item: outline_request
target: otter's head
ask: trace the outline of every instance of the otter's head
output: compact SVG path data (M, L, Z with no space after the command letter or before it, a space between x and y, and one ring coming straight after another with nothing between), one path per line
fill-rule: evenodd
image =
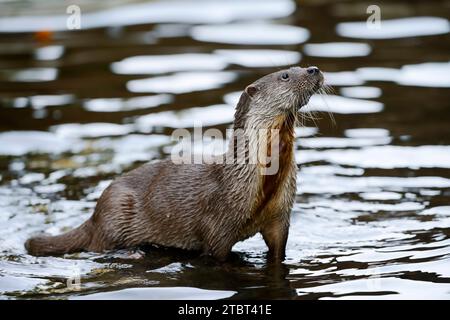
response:
M259 79L247 87L241 96L236 109L235 120L235 127L243 127L245 120L251 118L268 119L282 115L296 112L303 106L307 104L311 96L322 87L324 78L322 73L315 65L307 68L296 67L272 73Z

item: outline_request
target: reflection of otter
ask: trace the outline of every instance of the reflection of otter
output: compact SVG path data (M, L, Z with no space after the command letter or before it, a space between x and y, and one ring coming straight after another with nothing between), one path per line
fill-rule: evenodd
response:
M57 255L84 250L96 251L150 244L193 250L200 250L221 260L225 259L235 243L261 232L269 250L269 256L281 261L284 257L289 225L289 216L294 201L296 170L293 152L295 114L298 108L306 104L313 93L322 85L323 76L317 67L304 68L296 67L267 75L247 87L241 96L235 112L234 129L241 129L249 140L249 147L259 154L261 148L254 136L258 129L279 129L279 144L277 153L278 171L274 174L266 175L261 164L238 163L192 164L175 164L168 159L156 163L144 165L116 179L103 193L98 202L92 217L76 229L59 236L30 238L25 244L28 252L34 255ZM239 156L249 151L231 147L224 156ZM269 138L266 142L269 146L273 139Z
M305 284L299 282L298 276L289 277L290 265L277 263L255 264L246 254L232 252L226 262L218 264L208 259L195 259L194 254L190 254L186 250L184 254L178 250L165 250L152 250L147 253L146 258L133 261L125 261L132 264L133 268L128 269L132 276L140 277L146 273L146 280L155 281L159 286L168 287L174 286L189 287L199 287L203 289L236 291L229 299L292 299L298 296L295 288L292 284L292 280L296 281L297 285L303 286ZM160 271L170 264L175 269L170 269L169 274ZM264 255L257 254L258 259ZM253 252L251 257L256 257ZM209 280L205 284L205 279Z

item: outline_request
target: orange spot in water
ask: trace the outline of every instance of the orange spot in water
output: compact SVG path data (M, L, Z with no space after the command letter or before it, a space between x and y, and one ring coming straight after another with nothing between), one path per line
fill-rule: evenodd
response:
M34 37L38 42L43 43L47 43L52 41L53 39L53 32L48 30L43 30L35 32Z

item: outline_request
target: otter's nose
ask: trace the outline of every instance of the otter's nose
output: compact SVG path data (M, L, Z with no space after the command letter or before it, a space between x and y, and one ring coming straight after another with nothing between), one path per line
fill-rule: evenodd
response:
M311 75L315 75L319 74L320 71L318 67L314 66L309 67L307 69L307 73Z

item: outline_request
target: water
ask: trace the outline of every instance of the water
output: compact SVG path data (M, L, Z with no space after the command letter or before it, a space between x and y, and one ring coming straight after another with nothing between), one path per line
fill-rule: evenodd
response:
M120 8L82 0L82 31L65 31L65 8L55 1L20 1L0 3L0 138L0 298L101 299L222 299L226 298L339 299L367 298L371 299L450 298L450 72L447 9L444 1L380 3L382 11L382 29L368 32L365 26L366 6L358 2L302 1L298 7L292 1L224 1L204 2L114 1ZM150 160L167 157L174 145L169 136L175 128L192 128L197 120L205 126L225 130L232 120L234 105L243 87L265 74L292 64L319 65L335 92L324 98L314 96L307 108L320 112L317 121L308 121L297 132L298 185L285 263L280 266L266 265L264 242L259 235L236 245L228 262L220 265L187 252L175 250L127 250L104 253L78 253L61 258L28 256L22 244L34 232L57 234L73 227L89 217L102 190L119 174ZM16 16L21 13L35 17L24 19ZM44 31L50 28L61 31L53 34ZM333 113L335 125L326 112Z

